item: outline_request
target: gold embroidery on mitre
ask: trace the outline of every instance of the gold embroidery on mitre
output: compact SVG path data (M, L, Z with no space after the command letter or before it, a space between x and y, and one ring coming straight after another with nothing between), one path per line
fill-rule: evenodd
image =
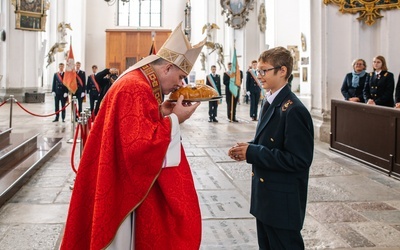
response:
M184 59L180 64L179 66L185 73L189 74L192 68L192 66L189 61L185 58Z
M283 105L282 110L282 111L286 111L291 104L292 104L294 103L290 100L289 100Z
M176 59L181 55L179 53L169 50L165 48L161 48L158 54L157 55L161 57L170 62L175 64L176 62L175 63Z

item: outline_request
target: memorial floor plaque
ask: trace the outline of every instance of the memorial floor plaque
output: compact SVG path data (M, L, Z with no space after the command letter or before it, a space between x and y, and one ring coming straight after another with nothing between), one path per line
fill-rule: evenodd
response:
M250 218L254 217L249 213L249 203L238 191L234 190L206 190L202 191L198 191L203 221L205 219L221 219L244 218Z
M254 218L250 218L252 219L238 220L233 219L229 220L207 220L203 221L203 230L202 241L200 249L205 250L219 250L223 249L230 250L257 250L258 248L256 229L256 223Z

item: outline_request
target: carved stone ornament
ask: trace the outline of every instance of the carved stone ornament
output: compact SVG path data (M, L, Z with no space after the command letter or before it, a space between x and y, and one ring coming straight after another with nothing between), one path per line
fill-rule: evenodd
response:
M260 29L261 32L265 32L266 28L266 24L267 20L266 13L265 4L263 3L261 3L259 11L258 20L258 22Z
M382 10L396 9L394 8L400 9L400 4L399 0L323 0L326 5L331 3L335 4L339 6L339 11L343 13L349 13L354 14L358 12L361 14L357 19L361 21L364 21L367 25L371 26L375 23L376 19L379 19L383 17L379 12Z
M225 22L230 26L235 29L241 29L247 22L249 20L247 16L248 16L250 10L253 10L254 6L254 0L220 0L220 5L221 3L222 10L221 14L226 14L227 19Z

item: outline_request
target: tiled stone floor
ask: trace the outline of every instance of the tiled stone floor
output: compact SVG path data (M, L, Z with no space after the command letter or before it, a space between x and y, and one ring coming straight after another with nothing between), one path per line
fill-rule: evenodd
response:
M307 249L400 249L400 181L329 150L329 145L316 141L315 155L310 174L308 208L303 233ZM218 114L219 123L207 123L208 104L203 102L191 119L181 125L183 143L189 159L200 201L203 220L203 238L201 248L205 250L230 249L258 249L254 219L249 213L250 179L250 166L244 162L234 162L226 155L229 147L240 141L250 141L257 125L248 116L249 105L242 104L237 107L239 123L228 123L226 116L226 103L220 104ZM72 127L69 116L71 109L67 110L67 123L52 123L53 117L42 118L29 115L14 104L12 121L13 133L37 131L48 137L63 137L62 149L46 163L41 168L21 190L0 209L0 249L58 249L61 238L71 192L69 187L73 182L74 175L70 165L72 144L66 142L72 138ZM53 98L47 93L45 103L21 103L26 109L37 114L51 114L53 110ZM0 107L0 128L8 127L10 104ZM75 163L79 163L79 147L75 154Z

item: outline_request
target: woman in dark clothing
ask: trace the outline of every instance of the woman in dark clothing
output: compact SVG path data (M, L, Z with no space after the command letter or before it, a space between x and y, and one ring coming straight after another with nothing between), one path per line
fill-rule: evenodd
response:
M360 102L364 103L363 91L365 84L365 82L367 77L366 68L366 64L365 60L361 59L357 59L353 61L353 71L347 74L344 79L341 89L341 92L345 99L346 100L354 102Z

